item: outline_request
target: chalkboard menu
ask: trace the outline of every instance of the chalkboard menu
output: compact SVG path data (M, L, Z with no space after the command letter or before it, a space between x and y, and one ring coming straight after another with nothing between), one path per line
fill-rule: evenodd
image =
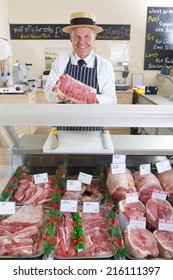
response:
M69 39L69 35L68 34L63 32L62 28L68 24L62 24L10 24L10 36L12 40L58 40L58 39L62 40ZM103 31L97 35L97 40L130 40L130 25L118 25L100 24L100 25L103 29Z
M144 63L144 70L159 70L165 65L169 66L173 64L173 7L148 7L147 13L146 34L145 52Z

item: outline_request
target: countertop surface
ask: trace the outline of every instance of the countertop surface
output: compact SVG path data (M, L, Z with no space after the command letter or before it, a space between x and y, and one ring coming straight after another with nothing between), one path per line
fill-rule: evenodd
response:
M140 100L144 99L147 100L153 104L160 105L173 105L173 101L171 101L167 98L164 97L160 95L142 95L142 94L138 96L140 99Z

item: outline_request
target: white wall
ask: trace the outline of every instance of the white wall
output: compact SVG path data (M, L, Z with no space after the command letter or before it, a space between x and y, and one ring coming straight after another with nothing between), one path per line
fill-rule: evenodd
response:
M171 7L173 4L172 0L110 0L101 1L99 0L89 0L85 1L77 0L51 0L47 1L37 0L8 0L9 6L9 17L11 23L29 24L40 23L69 23L69 16L72 12L81 11L88 11L94 13L96 16L96 23L109 24L131 24L131 37L129 42L128 42L130 50L130 78L132 73L144 73L144 83L148 85L153 82L158 72L159 71L143 70L145 41L146 21L147 7L150 6L161 7L159 6L167 7ZM32 69L32 73L36 78L40 77L45 68L44 61L44 51L45 47L69 47L70 43L66 40L12 40L11 42L13 57L13 62L18 61L22 63L28 62L33 64ZM121 41L102 41L98 40L95 44L96 51L101 55L111 60L112 60L111 54L111 50L116 48L116 45ZM0 0L0 2L5 2L5 0Z
M4 38L9 39L9 35L8 18L8 1L6 0L0 0L0 37Z
M7 39L9 42L9 32L8 15L8 1L6 0L0 0L0 37L3 38ZM3 86L3 79L1 79L1 71L0 73L0 86Z

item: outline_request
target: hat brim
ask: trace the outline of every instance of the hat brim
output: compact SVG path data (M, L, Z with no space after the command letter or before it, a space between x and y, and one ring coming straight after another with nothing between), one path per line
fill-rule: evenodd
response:
M94 25L90 25L82 24L84 25L80 24L82 25L77 24L79 25L73 25L65 26L63 29L62 27L62 31L66 33L70 33L71 30L75 28L81 27L85 27L88 28L88 27L93 29L96 33L99 33L103 31L103 28L99 26Z

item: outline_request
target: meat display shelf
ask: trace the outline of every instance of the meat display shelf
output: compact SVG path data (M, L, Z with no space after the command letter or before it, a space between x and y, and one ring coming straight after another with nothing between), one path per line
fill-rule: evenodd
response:
M11 150L11 161L9 165L15 168L20 165L25 165L33 172L37 173L38 169L40 173L47 172L53 175L58 165L64 164L68 167L80 167L81 169L98 166L98 168L111 163L113 154L126 155L126 163L127 167L132 168L139 167L140 164L147 163L153 163L164 160L168 158L172 161L173 153L173 135L111 135L113 146L113 150L111 154L92 153L89 149L87 153L80 152L79 154L66 151L62 153L43 153L43 147L48 136L47 134L37 135L22 135L19 137L16 133L14 127L18 125L46 126L78 126L129 127L173 127L173 107L164 105L90 105L56 105L50 104L44 105L38 104L28 105L0 104L0 125L4 126L10 136L13 143Z

